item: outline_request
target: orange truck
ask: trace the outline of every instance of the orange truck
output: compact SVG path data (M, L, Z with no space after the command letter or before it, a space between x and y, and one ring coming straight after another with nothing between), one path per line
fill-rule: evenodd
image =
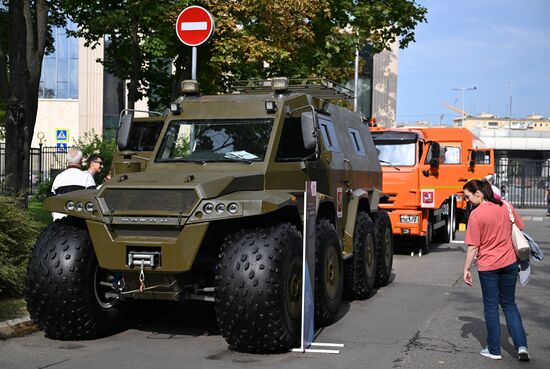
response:
M442 127L394 128L372 127L371 131L383 171L383 191L386 197L380 207L386 209L390 215L393 233L398 238L415 238L415 244L419 244L419 254L428 254L432 242L446 243L453 239L457 224L467 219L467 204L462 189L463 185L471 179L479 179L494 172L494 154L492 149L484 148L483 142L466 128Z

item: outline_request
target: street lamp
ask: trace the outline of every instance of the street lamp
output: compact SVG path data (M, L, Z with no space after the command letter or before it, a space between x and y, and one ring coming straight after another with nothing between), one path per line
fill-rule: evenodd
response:
M461 91L462 91L462 126L464 126L464 122L465 110L464 112L465 105L464 101L465 97L465 91L468 90L477 90L477 87L475 86L471 87L467 87L453 88L450 90Z

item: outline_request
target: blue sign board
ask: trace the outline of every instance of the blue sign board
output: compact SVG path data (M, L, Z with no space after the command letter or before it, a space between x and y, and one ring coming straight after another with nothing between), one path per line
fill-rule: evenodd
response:
M56 141L59 142L68 142L68 129L56 129Z
M67 143L63 143L60 142L56 143L56 151L59 153L63 153L67 152Z

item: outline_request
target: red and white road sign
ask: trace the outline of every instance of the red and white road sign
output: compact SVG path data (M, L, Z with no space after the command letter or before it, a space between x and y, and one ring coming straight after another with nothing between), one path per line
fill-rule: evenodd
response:
M191 6L184 9L179 15L176 22L176 32L179 39L187 46L199 46L208 40L214 32L215 24L212 14L205 9L199 6Z

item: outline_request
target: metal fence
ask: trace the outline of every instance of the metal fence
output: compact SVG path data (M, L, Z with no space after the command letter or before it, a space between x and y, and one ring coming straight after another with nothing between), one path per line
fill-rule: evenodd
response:
M495 164L496 184L505 194L506 198L519 208L546 208L547 204L544 191L550 186L550 160L517 159L513 158L499 158ZM31 186L31 193L36 193L40 182L48 180L65 168L66 154L55 147L31 148L29 179ZM5 144L0 142L0 193L4 192L5 170Z
M58 150L58 147L46 147L42 146L38 148L31 148L29 161L30 161L29 179L31 194L35 194L38 189L40 182L46 181L52 178L66 167L66 152ZM5 144L0 141L0 193L4 193L5 175Z
M517 159L513 158L500 158L495 165L496 184L501 190L504 189L505 195L508 200L513 203L515 207L522 208L546 208L547 204L545 195L545 191L550 185L550 160Z

